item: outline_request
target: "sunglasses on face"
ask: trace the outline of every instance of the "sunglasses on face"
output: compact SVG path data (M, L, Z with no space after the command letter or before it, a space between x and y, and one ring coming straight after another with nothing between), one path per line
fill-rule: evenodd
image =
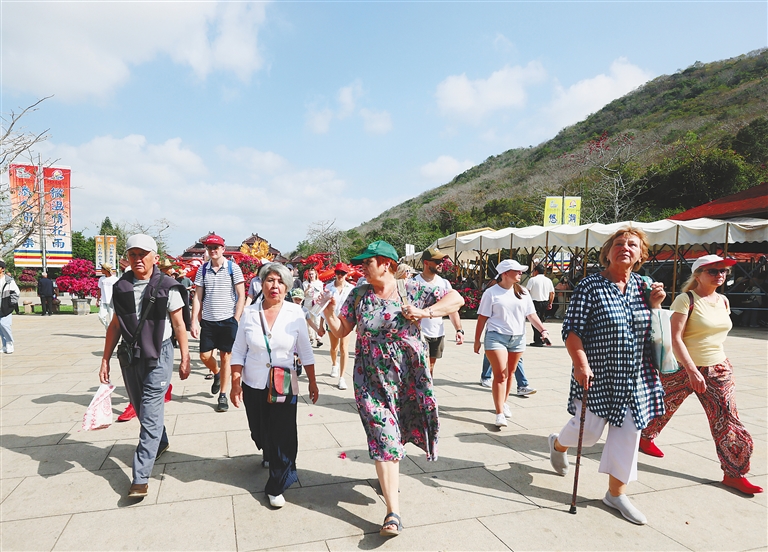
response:
M729 273L729 269L727 268L715 268L711 269L708 269L704 271L711 276L716 276Z

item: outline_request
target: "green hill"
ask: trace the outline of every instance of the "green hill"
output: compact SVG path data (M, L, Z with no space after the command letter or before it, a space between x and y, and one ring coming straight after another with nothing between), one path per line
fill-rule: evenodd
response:
M656 220L768 180L768 50L764 49L727 60L706 64L698 62L676 74L658 77L579 122L560 131L554 138L535 147L513 149L497 155L455 177L451 182L433 189L388 210L347 233L345 253L356 253L372 240L387 239L401 252L405 243L414 243L419 250L440 236L456 231L487 226L498 228L542 224L545 195L579 195L583 198L582 223L627 220Z

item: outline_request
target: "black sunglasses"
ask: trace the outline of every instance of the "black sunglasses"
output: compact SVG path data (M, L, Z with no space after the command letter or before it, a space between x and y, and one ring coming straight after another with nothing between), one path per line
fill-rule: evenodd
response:
M723 274L728 274L730 269L726 268L711 268L713 269L709 269L705 270L706 273L712 276L717 276Z

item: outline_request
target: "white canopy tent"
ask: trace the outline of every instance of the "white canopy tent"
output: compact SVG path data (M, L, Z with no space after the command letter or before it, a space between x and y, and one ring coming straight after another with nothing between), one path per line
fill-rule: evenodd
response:
M610 235L620 228L627 226L641 228L647 235L651 246L708 244L715 243L725 244L734 243L768 241L768 219L742 218L726 220L702 218L688 221L661 220L650 223L644 223L628 221L610 224L595 223L577 226L564 225L547 227L535 226L520 228L507 228L496 231L489 229L453 234L437 240L429 247L437 247L456 261L478 259L479 253L492 254L504 249L521 249L562 247L571 248L599 248ZM421 251L409 257L405 262L414 262L420 258Z

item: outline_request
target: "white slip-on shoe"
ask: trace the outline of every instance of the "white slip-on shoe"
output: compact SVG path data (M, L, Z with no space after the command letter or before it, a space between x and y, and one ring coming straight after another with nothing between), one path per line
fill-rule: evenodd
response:
M347 389L347 385L344 378L342 377L340 377L338 381L338 389L341 390L345 390Z
M647 523L646 517L634 506L626 495L625 493L615 497L610 494L610 491L607 491L605 496L603 499L603 503L612 508L620 511L623 517L633 523L639 525L643 525Z
M503 412L502 410L503 415L507 418L511 418L512 416L512 414L508 404L505 403L503 406Z
M501 413L496 415L495 424L498 427L505 427L507 426L507 422L505 417L503 413Z
M330 376L333 377L338 377L339 375L339 369L338 365L332 365L331 369L331 373Z
M481 379L480 384L482 386L487 388L491 388L492 386L492 379L488 378L486 379Z
M569 463L567 455L567 452L560 452L555 449L554 443L558 436L559 435L554 433L549 435L548 440L550 451L550 463L557 474L564 476L568 473L569 467Z
M5 353L8 354L12 354L14 351L14 347L12 343L7 343L5 349Z
M285 504L285 497L281 494L276 496L268 495L269 500L270 504L273 508L282 508Z

